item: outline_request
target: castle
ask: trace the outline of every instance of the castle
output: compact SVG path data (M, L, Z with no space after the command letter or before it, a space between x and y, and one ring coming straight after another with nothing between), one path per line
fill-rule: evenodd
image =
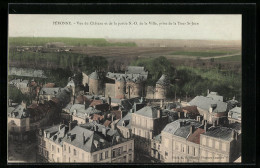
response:
M136 97L147 97L149 91L147 90L146 83L148 76L148 71L146 71L144 67L136 66L128 66L125 73L117 73L109 72L106 74L101 73L96 71L91 73L90 75L83 74L83 85L89 87L89 94L94 95L103 95L109 97L120 99L128 99ZM155 99L166 99L167 87L168 84L166 75L162 75L160 79L157 82L155 88Z

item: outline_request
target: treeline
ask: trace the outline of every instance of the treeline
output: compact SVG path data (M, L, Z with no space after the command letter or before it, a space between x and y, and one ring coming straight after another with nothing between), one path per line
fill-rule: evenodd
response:
M83 54L73 53L47 53L25 52L18 52L14 50L10 50L9 53L9 62L13 63L17 66L22 67L28 67L28 65L32 68L56 69L60 68L64 69L68 69L72 71L83 71L87 73L90 73L96 70L106 70L108 66L108 62L107 61L104 57L98 56L89 57L89 56Z
M228 100L233 98L234 95L239 102L241 99L241 75L233 72L234 71L222 70L221 67L211 68L213 69L194 68L186 66L177 66L174 68L170 62L164 57L157 57L159 58L143 59L138 59L130 64L132 65L143 66L149 71L148 81L147 84L151 86L155 86L155 84L162 74L168 75L170 82L168 96L170 98L179 98L188 100L198 95L202 95L206 96L208 90L217 92L221 95L224 96L224 100Z
M113 43L109 42L105 39L101 38L77 38L59 37L11 37L8 39L9 45L16 46L43 46L47 44L54 43L54 44L58 42L59 43L63 43L64 45L77 46L96 46L100 47L113 46L121 46L132 47L137 46L136 43L132 42L117 42Z

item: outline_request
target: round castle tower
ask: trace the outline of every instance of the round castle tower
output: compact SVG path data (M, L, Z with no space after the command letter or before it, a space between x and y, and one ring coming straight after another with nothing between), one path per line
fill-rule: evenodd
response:
M126 87L126 82L124 77L123 76L118 78L115 80L115 98L122 99L126 98L125 97Z
M97 95L101 93L102 86L102 82L100 77L98 73L99 72L94 71L96 72L91 73L89 77L89 93L92 95Z
M160 78L156 83L156 91L155 98L158 99L166 99L166 96L168 84L167 76L163 74Z

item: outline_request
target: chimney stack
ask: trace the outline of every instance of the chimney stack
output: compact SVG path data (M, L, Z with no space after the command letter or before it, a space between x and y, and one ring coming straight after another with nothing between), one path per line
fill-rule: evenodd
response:
M207 130L207 120L204 120L204 129L206 133Z
M84 131L83 134L83 144L85 144L85 139L86 141L84 133Z
M163 100L161 98L160 105L161 109L163 106Z
M207 89L207 95L209 95L209 89Z
M195 127L196 126L192 125L190 127L190 135L194 133L195 129Z
M197 117L197 121L200 122L201 122L201 116L199 114Z
M162 112L161 109L158 109L157 112L157 118L161 118L162 113L161 115Z
M71 131L72 127L72 123L70 121L69 123L69 131Z

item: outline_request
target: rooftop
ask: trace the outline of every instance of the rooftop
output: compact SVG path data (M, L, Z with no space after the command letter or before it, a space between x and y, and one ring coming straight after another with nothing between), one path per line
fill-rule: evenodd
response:
M163 74L160 78L156 83L157 84L165 86L169 84L169 82L166 75Z
M122 126L126 127L130 129L131 127L132 113L127 113L127 115L122 118L117 124L118 126Z
M218 126L216 127L210 127L210 128L207 132L206 131L203 135L212 137L221 139L230 141L232 138L232 133L233 129L225 127Z
M214 100L219 101L223 101L223 96L218 95L218 93L216 92L211 92L206 96L213 99Z
M138 114L146 117L153 118L157 118L158 110L160 110L160 108L156 107L148 106L146 106L141 109L135 112L135 114Z
M208 111L210 107L213 107L213 112L217 113L220 112L226 112L227 108L227 103L224 103L226 102L216 100L210 97L198 96L197 96L188 103L192 106L196 106L206 111Z
M56 87L58 88L43 88L41 89L39 94L44 95L55 95L62 90L60 89L62 88Z
M200 135L204 133L205 131L205 130L201 128L197 128L199 129L195 130L193 134L189 135L188 139L187 140L194 143L199 144L200 144Z

